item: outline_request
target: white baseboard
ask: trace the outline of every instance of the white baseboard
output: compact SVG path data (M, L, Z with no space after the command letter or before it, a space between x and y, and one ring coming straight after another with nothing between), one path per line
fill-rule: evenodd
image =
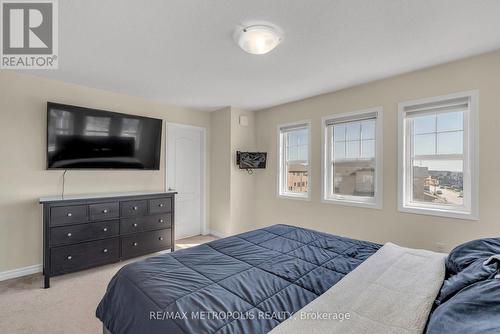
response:
M223 233L212 229L208 229L205 234L205 235L209 234L215 236L219 238L223 238L227 236Z
M37 273L42 272L43 266L42 264L36 264L38 265L34 265L15 269L0 272L0 281L2 281L20 277Z

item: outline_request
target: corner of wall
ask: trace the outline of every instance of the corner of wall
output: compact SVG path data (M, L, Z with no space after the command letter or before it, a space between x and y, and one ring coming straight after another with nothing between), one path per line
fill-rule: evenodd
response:
M254 220L255 206L255 188L256 176L239 169L236 165L236 151L251 151L256 149L255 112L243 110L231 107L227 107L213 112L211 116L211 128L212 132L210 169L211 173L210 220L209 226L210 230L225 235L235 234L252 228ZM240 123L240 117L247 119Z

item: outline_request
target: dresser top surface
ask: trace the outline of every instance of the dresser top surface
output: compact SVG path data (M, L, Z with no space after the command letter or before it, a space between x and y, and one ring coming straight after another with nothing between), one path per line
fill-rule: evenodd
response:
M122 197L131 197L150 196L173 195L178 193L175 191L168 191L166 192L127 192L113 193L91 194L73 195L57 196L40 197L39 201L40 204L71 201L99 199L105 199L109 198L118 199Z

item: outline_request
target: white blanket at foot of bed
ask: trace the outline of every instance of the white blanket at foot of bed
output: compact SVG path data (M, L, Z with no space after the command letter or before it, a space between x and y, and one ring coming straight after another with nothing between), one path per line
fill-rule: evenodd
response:
M446 255L423 250L404 248L391 243L388 243L335 285L319 297L272 330L271 334L298 334L309 333L314 334L333 333L346 334L353 333L387 334L391 333L404 334L422 333L425 327L430 310L442 284L445 273L444 259Z

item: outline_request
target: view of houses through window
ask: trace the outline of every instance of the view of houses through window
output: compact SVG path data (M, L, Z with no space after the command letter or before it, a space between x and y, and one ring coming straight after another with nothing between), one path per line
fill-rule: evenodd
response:
M289 168L287 176L287 187L289 191L294 192L307 192L308 180L308 172L306 166L299 164L295 165L289 165Z
M356 120L333 125L333 147L331 168L333 173L333 185L332 190L333 194L356 196L375 197L375 119L367 119L369 120L356 121Z
M323 190L323 200L341 204L374 207L380 208L382 204L382 197L380 193L380 183L382 178L381 133L382 107L350 112L328 116L324 118L324 161Z
M291 130L286 132L286 153L287 181L286 186L288 191L293 192L306 193L308 188L308 128L301 128L299 129Z
M428 210L431 214L444 215L452 215L475 219L477 212L477 198L474 197L477 192L477 167L473 162L476 156L477 133L473 125L478 122L471 117L477 117L477 95L474 91L433 98L399 103L400 118L399 145L400 168L398 208L402 211L414 212ZM323 200L343 204L382 208L382 177L383 171L382 142L382 107L362 110L323 117L323 127L324 135L322 189ZM310 177L310 127L309 122L279 126L280 164L279 195L308 198Z
M428 115L416 116L412 119L412 164L413 168L412 201L417 202L430 202L440 204L448 204L458 206L463 206L463 166L464 162L463 151L464 142L463 111L457 112L436 113Z
M443 96L404 102L399 103L400 119L400 126L399 137L400 142L399 155L401 165L399 185L399 210L406 212L423 212L448 217L458 217L468 219L477 219L478 215L478 170L476 162L478 158L477 140L478 94L476 90Z
M280 129L281 157L280 170L280 195L302 197L308 197L309 181L309 124L299 124L297 125L285 126Z

